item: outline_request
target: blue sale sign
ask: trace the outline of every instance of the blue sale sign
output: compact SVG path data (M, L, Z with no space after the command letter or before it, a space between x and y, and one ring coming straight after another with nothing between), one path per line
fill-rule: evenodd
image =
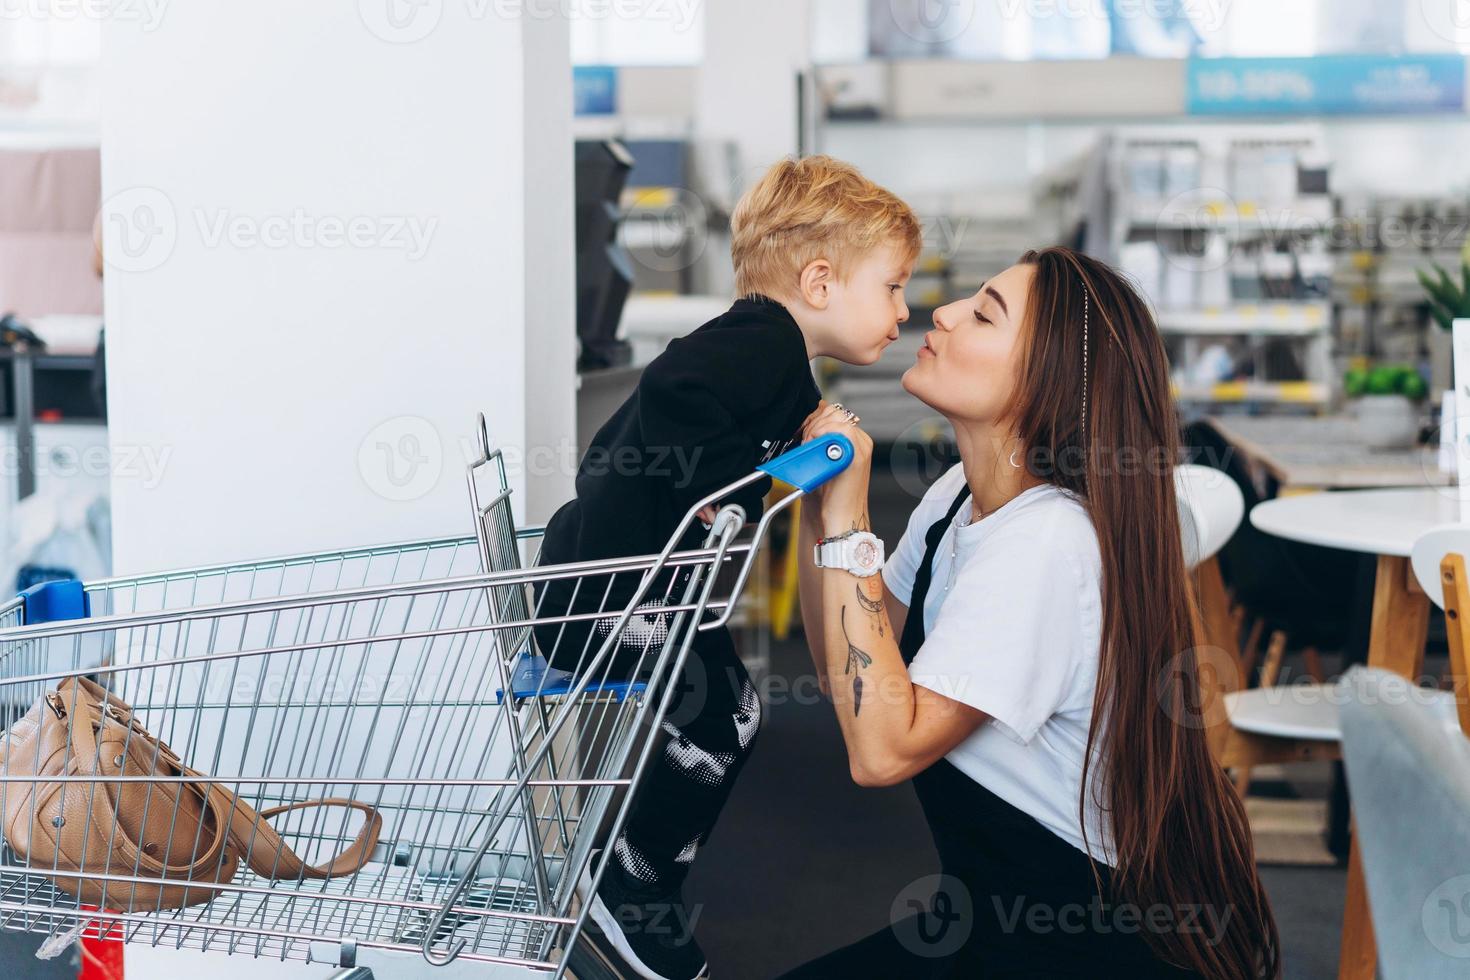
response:
M1187 112L1197 115L1397 114L1465 111L1465 59L1457 54L1397 56L1348 55L1293 58L1190 58L1187 69Z
M617 68L606 66L575 66L573 71L574 77L574 112L578 116L601 115L614 115L617 111Z

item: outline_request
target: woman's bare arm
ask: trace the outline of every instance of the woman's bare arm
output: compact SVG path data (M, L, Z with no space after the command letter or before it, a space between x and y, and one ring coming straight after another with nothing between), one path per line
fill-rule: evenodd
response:
M899 631L910 612L899 603L878 574L863 579L841 569L817 569L807 553L801 555L801 589L808 640L843 733L853 779L862 785L886 785L902 781L929 767L976 730L988 717L984 712L911 683L899 647ZM806 429L809 438L832 432L848 436L853 448L852 463L813 498L813 519L808 519L803 544L855 530L871 531L868 504L873 441L861 428L829 411L811 419Z

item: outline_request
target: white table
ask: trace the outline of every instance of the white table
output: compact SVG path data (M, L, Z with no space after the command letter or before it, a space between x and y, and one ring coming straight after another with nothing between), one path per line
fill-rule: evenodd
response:
M1459 520L1459 505L1454 488L1436 489L1423 488L1352 491L1295 495L1261 503L1251 511L1250 520L1258 530L1284 539L1378 556L1367 663L1415 679L1421 677L1430 603L1413 574L1408 557L1416 537L1436 525ZM1370 978L1375 975L1376 954L1359 854L1355 840L1351 850L1339 978Z
M1340 415L1308 418L1278 417L1220 417L1208 419L1209 424L1258 466L1266 470L1283 486L1343 489L1406 486L1443 486L1452 482L1452 477L1439 471L1437 449L1420 447L1386 450L1371 449L1362 440L1356 420Z
M1363 553L1406 558L1419 534L1436 525L1460 520L1456 488L1397 488L1293 495L1261 503L1250 513L1251 522L1257 529L1280 538Z

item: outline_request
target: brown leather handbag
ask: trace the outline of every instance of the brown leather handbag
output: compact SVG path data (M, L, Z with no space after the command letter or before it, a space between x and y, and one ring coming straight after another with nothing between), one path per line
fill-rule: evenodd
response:
M381 817L373 807L348 799L309 800L257 812L224 787L202 779L184 782L108 782L117 776L198 777L168 746L144 730L129 705L86 678L66 678L0 736L0 771L10 776L36 776L38 781L0 783L0 815L6 842L34 872L51 873L56 887L93 905L126 912L181 908L211 901L220 890L210 885L231 883L242 860L260 877L275 880L327 879L355 873L369 861L381 830ZM307 865L267 821L286 812L315 807L346 807L362 811L366 818L352 843L325 866ZM85 778L78 781L45 781L58 776Z

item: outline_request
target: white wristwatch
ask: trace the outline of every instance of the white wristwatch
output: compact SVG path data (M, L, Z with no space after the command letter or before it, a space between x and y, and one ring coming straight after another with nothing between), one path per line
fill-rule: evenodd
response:
M877 574L884 567L885 553L884 542L871 532L854 530L838 536L819 540L814 549L814 562L816 567L842 569L857 577L864 578Z

